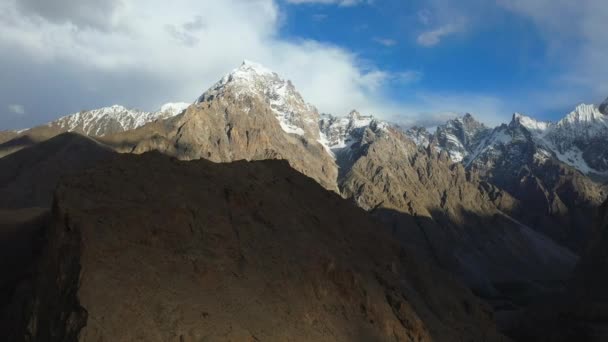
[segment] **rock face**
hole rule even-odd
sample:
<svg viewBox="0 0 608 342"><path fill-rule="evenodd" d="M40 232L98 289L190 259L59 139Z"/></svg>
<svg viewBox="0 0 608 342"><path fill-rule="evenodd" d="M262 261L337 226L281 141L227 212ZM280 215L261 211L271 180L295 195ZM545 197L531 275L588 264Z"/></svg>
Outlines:
<svg viewBox="0 0 608 342"><path fill-rule="evenodd" d="M41 258L33 299L26 307L24 323L14 325L10 336L29 336L33 340L96 340L197 341L201 340L324 341L441 341L452 340L485 341L505 340L494 329L487 308L462 286L431 265L423 262L382 232L366 213L292 169L284 161L244 162L216 164L203 160L182 163L154 153L139 156L124 155L62 183L57 190L48 244Z"/></svg>
<svg viewBox="0 0 608 342"><path fill-rule="evenodd" d="M108 158L115 153L108 148L91 139L74 133L65 133L0 159L0 208L50 207L52 199L52 194L60 178L80 171Z"/></svg>
<svg viewBox="0 0 608 342"><path fill-rule="evenodd" d="M475 120L471 114L467 114L460 118L450 120L444 125L439 126L433 138L433 143L438 149L447 151L453 162L461 162L475 152L475 150L492 131L481 123Z"/></svg>
<svg viewBox="0 0 608 342"><path fill-rule="evenodd" d="M154 123L133 131L106 137L101 140L123 152L141 153L154 150L185 160L204 158L216 162L228 162L239 160L285 159L297 170L314 179L328 189L336 189L337 168L332 157L321 143L318 125L318 113L313 107L305 103L289 81L283 81L276 75L259 66L247 62L235 70L202 95L196 104L190 107L182 114L161 123Z"/></svg>

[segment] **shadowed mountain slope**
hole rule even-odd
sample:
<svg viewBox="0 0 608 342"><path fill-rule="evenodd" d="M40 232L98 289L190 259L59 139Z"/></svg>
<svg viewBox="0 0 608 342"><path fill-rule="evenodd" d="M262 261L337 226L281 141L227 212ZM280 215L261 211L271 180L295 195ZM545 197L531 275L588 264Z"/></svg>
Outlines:
<svg viewBox="0 0 608 342"><path fill-rule="evenodd" d="M277 341L446 341L450 340L487 341L504 340L495 332L489 309L450 276L416 257L393 240L361 210L292 169L284 161L242 162L215 164L204 160L183 162L153 153L141 155L119 155L110 162L63 181L56 192L48 243L41 259L33 300L27 311L27 322L20 326L35 340L97 340L198 341L202 340ZM23 334L18 325L12 333Z"/></svg>
<svg viewBox="0 0 608 342"><path fill-rule="evenodd" d="M50 207L52 199L52 194L59 180L63 176L73 174L93 165L115 153L110 149L89 138L73 133L65 133L19 151L0 159L0 208Z"/></svg>

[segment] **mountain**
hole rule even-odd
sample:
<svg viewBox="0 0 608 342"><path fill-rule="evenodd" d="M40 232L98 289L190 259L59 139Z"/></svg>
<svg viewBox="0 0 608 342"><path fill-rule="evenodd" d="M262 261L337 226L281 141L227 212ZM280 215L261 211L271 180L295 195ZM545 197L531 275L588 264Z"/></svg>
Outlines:
<svg viewBox="0 0 608 342"><path fill-rule="evenodd" d="M183 162L155 153L141 155L121 155L82 173L64 179L57 189L45 246L39 258L34 278L22 285L24 297L15 297L7 312L22 314L12 316L11 326L2 325L2 335L11 340L127 340L165 341L169 340L308 341L440 341L455 340L478 341L507 341L495 329L489 308L445 272L414 256L411 251L390 238L365 212L292 169L286 161L240 162L218 164L203 160Z"/></svg>
<svg viewBox="0 0 608 342"><path fill-rule="evenodd" d="M488 298L509 302L517 299L507 284L518 284L523 288L532 289L525 296L562 284L576 263L577 256L521 223L509 217L506 211L519 203L507 193L486 182L478 181L473 174L468 173L461 164L453 163L445 152L436 152L432 146L422 149L398 128L371 119L368 126L358 127L346 140L348 146L335 150L338 165L349 167L340 173L339 186L342 195L355 201L357 205L369 211L384 222L401 242L416 250L426 259L435 260L438 264L456 274L478 293Z"/></svg>
<svg viewBox="0 0 608 342"><path fill-rule="evenodd" d="M190 104L186 103L167 103L155 112L148 112L132 109L128 109L122 106L118 105L70 114L48 124L50 127L55 128L61 131L75 132L91 136L102 136L135 129L155 120L165 119L179 114L185 110Z"/></svg>
<svg viewBox="0 0 608 342"><path fill-rule="evenodd" d="M197 101L184 112L164 120L158 120L132 130L95 138L120 152L141 153L155 150L182 160L207 159L216 162L230 162L244 160L284 159L295 169L314 179L327 189L334 190L385 221L402 243L410 245L425 257L432 259L464 280L473 288L483 295L513 300L505 284L515 284L540 289L560 284L576 261L576 256L509 216L519 205L519 201L508 193L451 162L445 153L438 153L438 148L417 146L401 128L354 111L345 117L318 114L314 107L306 103L292 84L261 65L245 61L242 65L224 77L200 96ZM441 128L438 137L428 137L434 144L461 139L462 145L450 145L469 149L489 134L487 128L468 115ZM495 245L489 246L486 241L495 241Z"/></svg>
<svg viewBox="0 0 608 342"><path fill-rule="evenodd" d="M323 144L318 125L319 115L316 109L305 102L292 84L262 66L246 61L200 96L198 100L183 113L167 120L150 124L135 130L104 137L100 140L122 152L140 153L156 150L183 160L190 160L203 158L217 162L229 162L239 160L285 159L297 170L314 179L328 189L336 190L337 169L333 158L327 151Z"/></svg>
<svg viewBox="0 0 608 342"><path fill-rule="evenodd" d="M552 142L561 134L564 147L569 136L563 134L564 129L573 131L574 127L563 123L579 114L572 114L555 124L537 121L521 114L514 114L510 124L497 127L485 138L465 160L466 167L479 174L481 178L503 189L520 201L519 205L510 210L509 214L574 251L580 252L589 236L593 213L606 195L605 187L585 176L577 163L566 163L559 151Z"/></svg>
<svg viewBox="0 0 608 342"><path fill-rule="evenodd" d="M499 308L524 306L538 294L552 291L563 286L588 235L592 212L602 197L602 189L583 174L559 160L537 137L551 126L517 114L510 123L491 130L469 115L449 121L432 135L422 128L405 129L354 111L344 117L321 115L312 105L307 104L292 84L261 65L246 61L202 94L195 103L179 114L150 122L134 129L95 137L97 141L119 152L140 154L151 151L158 151L181 160L205 159L220 163L248 160L284 159L296 170L355 203L385 223L397 239L417 253L417 257L430 260L462 279L474 290Z"/></svg>
<svg viewBox="0 0 608 342"><path fill-rule="evenodd" d="M148 123L172 117L184 111L189 105L188 103L165 103L157 112L146 112L117 105L71 114L60 118L45 125L35 127L18 131L8 131L0 132L0 158L15 152L21 149L49 139L62 133L73 132L93 137L103 136L131 130L142 126Z"/></svg>
<svg viewBox="0 0 608 342"><path fill-rule="evenodd" d="M492 130L475 121L469 113L463 117L448 121L445 125L439 126L434 136L437 147L448 152L454 162L463 162L468 165L474 162L478 158L480 153L493 148L498 143L508 143L510 133L516 133L512 138L518 140L527 139L539 147L537 158L551 157L575 168L583 173L592 177L608 177L608 157L603 147L608 141L608 116L601 111L607 107L605 103L599 106L581 104L576 109L557 122L542 122L521 114L515 113L509 126L514 128L508 132L504 127L500 126L494 129L494 135L490 137ZM521 132L512 132L518 128Z"/></svg>

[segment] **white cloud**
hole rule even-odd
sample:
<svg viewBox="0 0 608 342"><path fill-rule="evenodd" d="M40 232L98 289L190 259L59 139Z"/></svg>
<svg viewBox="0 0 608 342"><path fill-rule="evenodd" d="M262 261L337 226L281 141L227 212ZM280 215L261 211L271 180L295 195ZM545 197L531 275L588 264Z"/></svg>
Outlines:
<svg viewBox="0 0 608 342"><path fill-rule="evenodd" d="M447 24L431 30L421 33L417 38L417 43L423 46L427 47L431 47L439 44L442 39L446 36L456 33L460 32L462 30L462 26L454 24Z"/></svg>
<svg viewBox="0 0 608 342"><path fill-rule="evenodd" d="M372 40L377 43L383 45L387 47L391 47L397 45L398 43L396 40L388 38L383 38L377 37Z"/></svg>
<svg viewBox="0 0 608 342"><path fill-rule="evenodd" d="M96 106L117 103L151 110L167 101L193 100L226 73L238 66L243 59L250 59L266 65L293 82L306 99L325 112L342 114L354 107L367 108L381 114L389 101L382 94L382 88L391 82L390 74L360 60L357 55L339 47L311 40L284 40L277 35L281 24L281 14L275 1L269 0L175 0L169 3L161 0L112 1L120 5L100 7L96 15L112 18L110 25L83 26L80 13L63 13L60 21L55 14L19 7L16 0L0 2L0 69L36 69L36 83L23 79L20 84L11 85L12 89L22 89L19 101L26 101L32 113L46 113L55 109L54 116ZM40 123L49 119L48 115L35 123Z"/></svg>
<svg viewBox="0 0 608 342"><path fill-rule="evenodd" d="M25 113L25 109L23 105L15 104L11 104L7 106L10 113L20 115L24 115Z"/></svg>

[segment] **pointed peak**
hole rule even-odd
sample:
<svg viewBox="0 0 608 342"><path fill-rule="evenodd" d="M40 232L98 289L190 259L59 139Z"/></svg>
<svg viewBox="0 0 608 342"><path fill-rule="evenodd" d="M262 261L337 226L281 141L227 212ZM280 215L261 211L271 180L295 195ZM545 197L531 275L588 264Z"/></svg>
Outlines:
<svg viewBox="0 0 608 342"><path fill-rule="evenodd" d="M516 112L515 114L514 112L510 126L514 127L519 126L523 127L529 130L538 131L544 131L548 128L550 123L537 120L526 115Z"/></svg>
<svg viewBox="0 0 608 342"><path fill-rule="evenodd" d="M268 68L263 65L259 63L248 60L243 60L243 61L239 67L233 71L233 74L239 72L244 72L242 71L251 72L261 75L268 74L274 74L274 72Z"/></svg>
<svg viewBox="0 0 608 342"><path fill-rule="evenodd" d="M558 124L562 125L567 124L589 123L594 122L599 120L603 121L606 120L604 111L606 110L606 107L584 104L580 104L570 113L560 120Z"/></svg>

